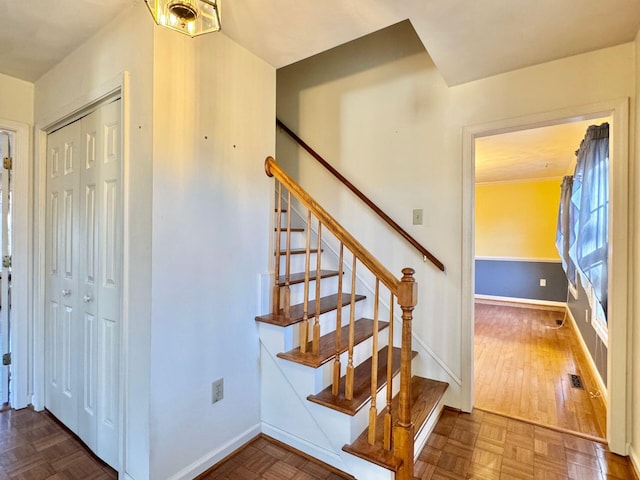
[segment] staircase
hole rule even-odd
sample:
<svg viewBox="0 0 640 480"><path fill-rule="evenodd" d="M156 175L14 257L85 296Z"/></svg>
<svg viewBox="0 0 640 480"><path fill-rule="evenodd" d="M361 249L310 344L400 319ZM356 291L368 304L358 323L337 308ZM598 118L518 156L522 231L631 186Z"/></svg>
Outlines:
<svg viewBox="0 0 640 480"><path fill-rule="evenodd" d="M275 272L271 288L271 313L257 317L262 348L261 354L263 413L269 434L358 478L412 480L414 462L440 412L447 383L411 375L411 363L417 353L412 350L412 312L417 302L417 287L411 267L403 269L401 278L396 278L269 157L265 163L266 175L276 177Z"/></svg>

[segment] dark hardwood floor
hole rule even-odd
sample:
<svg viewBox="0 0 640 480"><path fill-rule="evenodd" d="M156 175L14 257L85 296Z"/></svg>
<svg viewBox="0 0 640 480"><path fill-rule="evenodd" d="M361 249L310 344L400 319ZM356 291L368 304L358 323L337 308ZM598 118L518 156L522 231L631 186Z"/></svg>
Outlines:
<svg viewBox="0 0 640 480"><path fill-rule="evenodd" d="M108 480L117 479L117 473L90 453L86 448L75 436L62 426L48 412L35 412L29 408L19 410L7 410L0 413L0 480Z"/></svg>

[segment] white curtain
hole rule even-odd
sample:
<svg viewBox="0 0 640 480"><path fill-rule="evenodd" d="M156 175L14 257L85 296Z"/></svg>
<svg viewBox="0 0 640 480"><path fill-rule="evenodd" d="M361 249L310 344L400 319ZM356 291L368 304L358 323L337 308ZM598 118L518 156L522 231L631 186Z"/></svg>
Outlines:
<svg viewBox="0 0 640 480"><path fill-rule="evenodd" d="M580 276L585 289L589 294L592 311L598 317L606 320L608 298L609 178L609 124L605 123L599 126L590 126L577 152L577 164L571 181L565 178L559 211L558 228L556 244L562 258L569 280L575 282L575 274L571 277L571 264L575 267ZM570 202L567 202L567 195L570 195ZM568 244L568 257L566 250Z"/></svg>

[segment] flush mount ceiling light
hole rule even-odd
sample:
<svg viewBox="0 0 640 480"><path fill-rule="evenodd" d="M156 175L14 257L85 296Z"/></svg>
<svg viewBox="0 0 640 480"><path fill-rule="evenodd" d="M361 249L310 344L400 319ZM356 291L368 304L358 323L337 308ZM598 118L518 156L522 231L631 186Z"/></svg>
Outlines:
<svg viewBox="0 0 640 480"><path fill-rule="evenodd" d="M180 32L193 37L207 33L220 31L221 27L220 16L220 9L219 0L145 0L145 1L157 24Z"/></svg>

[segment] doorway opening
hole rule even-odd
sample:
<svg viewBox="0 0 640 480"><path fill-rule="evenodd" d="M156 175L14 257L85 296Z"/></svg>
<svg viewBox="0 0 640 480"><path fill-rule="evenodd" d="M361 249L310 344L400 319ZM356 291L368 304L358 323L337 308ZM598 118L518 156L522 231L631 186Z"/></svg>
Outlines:
<svg viewBox="0 0 640 480"><path fill-rule="evenodd" d="M9 408L11 400L11 313L12 226L12 183L13 151L15 144L15 136L13 132L0 129L0 156L2 163L0 170L0 253L1 257L0 268L0 342L2 358L0 381L0 409Z"/></svg>
<svg viewBox="0 0 640 480"><path fill-rule="evenodd" d="M598 438L606 437L606 343L598 335L598 330L591 320L590 307L585 290L580 281L568 282L556 244L556 233L563 178L573 175L576 165L576 152L590 125L610 124L611 117L575 121L481 137L475 140L475 390L474 407L546 426Z"/></svg>
<svg viewBox="0 0 640 480"><path fill-rule="evenodd" d="M606 391L603 395L607 406L606 421L606 439L612 452L625 455L628 430L626 395L627 387L623 377L626 373L628 353L626 343L627 328L628 268L628 256L629 248L627 234L628 177L629 165L628 98L620 100L531 115L524 117L502 120L481 125L465 127L463 133L463 275L465 279L462 286L463 318L463 356L465 389L463 404L465 410L473 409L474 395L474 338L475 276L475 155L476 139L505 133L569 123L581 120L593 120L611 116L609 150L610 214L609 219L608 338L606 354Z"/></svg>

